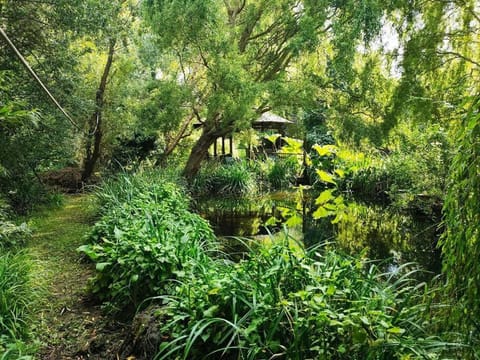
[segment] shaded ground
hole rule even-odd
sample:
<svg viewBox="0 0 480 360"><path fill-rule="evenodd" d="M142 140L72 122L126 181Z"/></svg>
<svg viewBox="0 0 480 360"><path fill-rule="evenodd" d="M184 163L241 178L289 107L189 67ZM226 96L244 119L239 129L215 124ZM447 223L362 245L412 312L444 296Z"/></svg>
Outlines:
<svg viewBox="0 0 480 360"><path fill-rule="evenodd" d="M91 359L118 359L117 352L124 337L127 326L105 316L98 305L90 299L85 291L89 278L93 275L94 269L90 263L83 261L76 251L77 247L84 243L84 236L92 223L92 210L88 196L82 195L66 196L64 205L59 208L38 213L31 219L30 224L34 231L34 235L28 247L38 267L34 273L38 276L37 283L45 289L44 301L39 306L35 328L36 335L42 345L37 358L46 360Z"/></svg>

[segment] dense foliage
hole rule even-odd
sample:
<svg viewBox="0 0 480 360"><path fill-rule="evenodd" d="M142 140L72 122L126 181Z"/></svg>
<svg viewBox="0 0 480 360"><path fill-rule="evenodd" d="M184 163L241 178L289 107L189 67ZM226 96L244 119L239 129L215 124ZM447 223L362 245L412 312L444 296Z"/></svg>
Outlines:
<svg viewBox="0 0 480 360"><path fill-rule="evenodd" d="M105 184L98 192L103 216L95 225L89 237L91 244L83 246L79 249L97 263L96 267L98 274L93 281L92 290L103 301L107 302L111 310L135 309L145 298L164 292L174 278L192 277L198 271L197 266L206 261L208 249L214 249L214 235L206 221L188 211L188 200L185 194L174 184L150 173L134 177L125 175L115 182Z"/></svg>
<svg viewBox="0 0 480 360"><path fill-rule="evenodd" d="M75 192L109 172L173 164L184 173L183 179L165 180L155 172L134 176L120 175L120 180L104 183L98 192L100 217L82 251L97 263L98 274L91 288L112 310L133 309L149 297L164 296L163 317L172 321L161 326L171 343L162 347L161 358L220 350L251 358L277 355L344 358L350 356L378 358L432 356L421 341L407 346L422 331L402 322L415 293L394 288L372 267L337 254L314 254L285 242L253 249L250 258L235 264L211 256L216 241L207 223L189 210L186 193L172 183L187 181L195 196L237 197L288 188L302 181L321 191L314 208L276 209L292 217L289 225L301 223L300 212L312 211L314 218L334 222L376 240L382 228L362 231L364 210L348 208L345 193L438 220L443 205L445 232L440 243L447 297L458 300L450 315L435 312L444 327L460 332L472 351L464 356L479 357L480 270L479 265L479 107L478 103L480 14L479 0L321 0L218 0L198 1L176 0L0 0L0 26L69 116L64 116L26 69L3 35L0 39L0 198L11 206L11 214L0 213L0 260L6 275L5 289L19 285L19 294L28 292L28 258L15 252L29 234L11 218L30 211L40 204L55 201L45 179L57 171L73 174ZM252 125L259 116L270 110L292 120L293 136L303 139L312 167L301 174L298 156L205 163L210 146L220 137L235 137L243 130L250 150L259 144ZM5 306L0 319L11 331L8 339L24 336L22 315L30 303L25 295L25 302L18 302L18 313ZM426 296L411 306L414 321L420 323L419 312L434 297ZM352 250L361 252L362 240L336 236ZM372 317L360 311L360 306L380 312ZM329 291L336 268L343 274ZM282 270L298 281L292 284L282 277ZM390 236L397 242L401 228ZM374 220L381 224L388 212ZM224 337L214 337L213 331L223 332ZM326 343L314 343L314 335ZM371 341L362 347L358 339Z"/></svg>
<svg viewBox="0 0 480 360"><path fill-rule="evenodd" d="M97 222L90 237L93 243L80 248L96 263L97 273L92 289L108 304L122 309L130 304L139 305L145 300L158 304L156 315L160 334L158 358L202 358L221 354L252 359L275 356L303 359L309 357L332 359L359 357L392 359L416 356L436 357L447 345L429 334L429 314L435 307L424 284L417 284L406 275L383 275L376 266L332 252L324 253L321 247L308 251L288 237L254 247L247 258L236 263L224 260L212 251L214 242L210 227L195 215L188 212L187 204L176 186L149 173L125 177L99 191L99 198L103 200L101 220Z"/></svg>
<svg viewBox="0 0 480 360"><path fill-rule="evenodd" d="M3 359L20 359L28 347L26 343L31 337L31 319L38 293L32 279L33 262L28 253L20 249L30 237L30 231L25 223L18 225L10 219L8 206L0 201L0 353Z"/></svg>
<svg viewBox="0 0 480 360"><path fill-rule="evenodd" d="M467 104L467 111L457 129L458 148L453 161L453 170L449 178L451 190L445 201L445 221L447 229L442 241L442 246L444 257L443 266L448 278L450 289L461 305L456 310L455 318L469 320L460 322L467 338L478 349L480 342L479 326L476 314L480 311L479 295L480 291L480 274L477 260L480 250L480 230L478 224L480 224L480 179L479 175L480 163L480 123L479 106L478 99L472 99L472 102Z"/></svg>

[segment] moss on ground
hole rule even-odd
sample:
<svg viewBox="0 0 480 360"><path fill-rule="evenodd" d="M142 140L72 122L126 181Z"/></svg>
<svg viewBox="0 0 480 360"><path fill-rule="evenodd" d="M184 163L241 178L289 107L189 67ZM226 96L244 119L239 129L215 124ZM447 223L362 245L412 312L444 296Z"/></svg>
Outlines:
<svg viewBox="0 0 480 360"><path fill-rule="evenodd" d="M94 208L90 197L85 195L66 196L63 206L52 209L45 209L34 214L28 222L35 234L27 247L36 264L34 275L37 285L43 289L45 296L38 306L35 323L33 326L35 334L41 344L41 349L38 355L38 359L103 359L114 358L117 346L123 336L123 326L103 315L99 305L88 298L87 291L88 279L95 273L93 265L83 260L76 249L85 242L84 237L93 223L94 215Z"/></svg>

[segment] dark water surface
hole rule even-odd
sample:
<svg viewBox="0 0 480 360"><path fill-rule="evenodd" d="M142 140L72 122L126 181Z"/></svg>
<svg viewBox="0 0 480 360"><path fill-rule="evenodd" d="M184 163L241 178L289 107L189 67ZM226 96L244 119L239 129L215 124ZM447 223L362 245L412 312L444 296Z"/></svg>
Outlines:
<svg viewBox="0 0 480 360"><path fill-rule="evenodd" d="M400 211L391 206L372 205L349 199L347 203L346 215L336 224L331 223L332 218L313 219L312 214L315 209L315 196L305 196L300 198L296 192L283 192L247 199L223 198L197 200L197 211L209 221L219 237L237 236L246 237L253 237L277 231L282 228L282 224L295 214L297 220L293 222L298 233L303 234L303 240L306 246L312 246L325 242L330 242L338 249L352 255L361 255L374 260L385 261L385 267L390 271L394 271L403 264L413 262L418 264L420 268L429 272L422 277L428 278L441 272L440 251L436 247L441 232L439 215L421 213L410 211Z"/></svg>

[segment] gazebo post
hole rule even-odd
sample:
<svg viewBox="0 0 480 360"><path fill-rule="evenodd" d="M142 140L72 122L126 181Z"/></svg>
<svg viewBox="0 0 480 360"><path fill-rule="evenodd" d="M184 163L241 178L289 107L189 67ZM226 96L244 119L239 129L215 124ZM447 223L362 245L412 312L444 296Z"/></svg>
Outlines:
<svg viewBox="0 0 480 360"><path fill-rule="evenodd" d="M214 144L214 156L216 159L217 155L217 140L219 139L215 139Z"/></svg>

